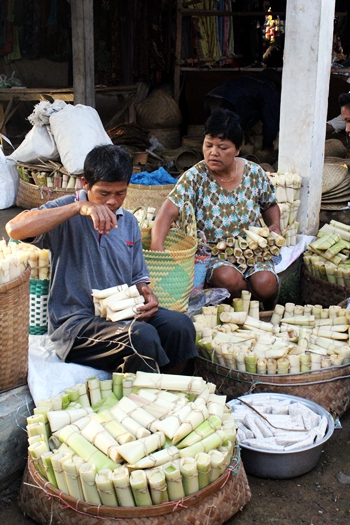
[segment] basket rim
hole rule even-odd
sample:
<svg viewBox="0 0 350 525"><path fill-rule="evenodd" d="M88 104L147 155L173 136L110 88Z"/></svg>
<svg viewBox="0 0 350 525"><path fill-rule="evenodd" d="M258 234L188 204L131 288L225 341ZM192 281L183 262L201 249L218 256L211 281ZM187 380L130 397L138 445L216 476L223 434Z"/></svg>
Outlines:
<svg viewBox="0 0 350 525"><path fill-rule="evenodd" d="M170 189L174 187L176 183L172 184L158 185L146 185L129 183L128 186L128 188L143 190L154 190Z"/></svg>
<svg viewBox="0 0 350 525"><path fill-rule="evenodd" d="M7 283L0 284L0 293L5 293L14 288L26 282L27 281L29 281L31 272L31 268L29 264L27 264L27 266L25 270L21 275Z"/></svg>
<svg viewBox="0 0 350 525"><path fill-rule="evenodd" d="M96 505L80 500L78 500L56 488L44 478L36 468L34 461L28 453L28 469L30 474L39 487L46 490L50 495L59 499L69 507L75 510L97 518L106 518L110 517L115 519L122 518L136 518L142 516L152 517L165 515L181 510L184 506L189 507L199 502L223 488L226 483L232 474L232 467L239 473L243 467L240 455L238 443L236 441L234 449L234 453L229 466L221 476L216 480L203 489L181 499L157 505L138 507L114 507L103 505Z"/></svg>

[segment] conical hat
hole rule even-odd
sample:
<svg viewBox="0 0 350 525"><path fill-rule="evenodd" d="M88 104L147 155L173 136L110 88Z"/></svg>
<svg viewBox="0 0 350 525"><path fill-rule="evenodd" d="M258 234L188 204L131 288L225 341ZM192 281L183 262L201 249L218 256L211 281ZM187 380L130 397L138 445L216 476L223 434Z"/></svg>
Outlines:
<svg viewBox="0 0 350 525"><path fill-rule="evenodd" d="M322 189L322 193L329 191L339 185L347 177L348 173L348 169L347 165L338 163L326 163L323 168Z"/></svg>
<svg viewBox="0 0 350 525"><path fill-rule="evenodd" d="M346 164L349 168L350 166L350 158L343 158L331 156L325 156L324 161L324 163L337 163Z"/></svg>
<svg viewBox="0 0 350 525"><path fill-rule="evenodd" d="M343 190L349 187L350 185L350 174L348 170L348 174L344 179L344 180L340 182L337 186L325 192L322 193L324 194L329 194L335 192L339 190Z"/></svg>
<svg viewBox="0 0 350 525"><path fill-rule="evenodd" d="M344 158L346 155L347 149L345 145L343 144L341 140L337 139L329 139L325 141L325 156L331 156L340 157Z"/></svg>
<svg viewBox="0 0 350 525"><path fill-rule="evenodd" d="M348 176L344 181L334 188L328 192L322 193L322 200L328 199L330 198L348 195L350 192L350 176Z"/></svg>
<svg viewBox="0 0 350 525"><path fill-rule="evenodd" d="M342 202L344 203L332 204L322 204L321 202L321 210L333 211L337 211L343 209L350 209L349 203L347 202Z"/></svg>

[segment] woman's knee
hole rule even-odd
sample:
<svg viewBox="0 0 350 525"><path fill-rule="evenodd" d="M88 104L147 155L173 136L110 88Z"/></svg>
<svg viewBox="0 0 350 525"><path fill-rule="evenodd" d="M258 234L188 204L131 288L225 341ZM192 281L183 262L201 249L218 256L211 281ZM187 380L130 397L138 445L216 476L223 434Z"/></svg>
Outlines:
<svg viewBox="0 0 350 525"><path fill-rule="evenodd" d="M249 283L250 289L253 295L262 301L272 298L276 297L278 293L278 280L275 274L271 272L266 271L262 271L254 274L249 278Z"/></svg>
<svg viewBox="0 0 350 525"><path fill-rule="evenodd" d="M231 296L234 296L241 293L242 290L247 290L248 288L247 284L243 276L239 271L232 267L226 266L222 266L214 270L210 284L215 287L220 288L226 288L230 292Z"/></svg>

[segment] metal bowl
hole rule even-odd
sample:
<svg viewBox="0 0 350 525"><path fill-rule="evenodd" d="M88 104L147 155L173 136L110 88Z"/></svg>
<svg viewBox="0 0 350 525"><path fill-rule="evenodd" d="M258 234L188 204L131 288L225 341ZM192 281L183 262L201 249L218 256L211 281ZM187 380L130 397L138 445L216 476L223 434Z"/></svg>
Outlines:
<svg viewBox="0 0 350 525"><path fill-rule="evenodd" d="M281 479L286 479L296 477L305 474L315 467L319 460L324 445L332 435L334 431L334 422L332 416L324 408L312 401L299 397L285 394L269 393L256 393L242 396L243 400L247 402L257 398L257 396L264 397L268 396L272 399L280 400L287 399L304 404L310 409L321 416L326 416L328 421L327 431L322 440L308 447L288 452L284 451L266 451L245 445L240 443L242 459L246 473L260 478ZM239 402L239 397L227 403L232 408Z"/></svg>

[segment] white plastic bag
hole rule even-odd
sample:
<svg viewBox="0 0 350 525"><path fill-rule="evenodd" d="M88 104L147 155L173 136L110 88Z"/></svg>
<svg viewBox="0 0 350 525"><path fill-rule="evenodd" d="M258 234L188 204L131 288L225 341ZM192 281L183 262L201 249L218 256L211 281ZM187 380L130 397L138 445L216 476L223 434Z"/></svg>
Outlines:
<svg viewBox="0 0 350 525"><path fill-rule="evenodd" d="M35 125L28 133L23 141L13 153L8 157L16 161L32 163L37 162L39 158L44 161L49 159L56 160L59 158L57 147L49 126L37 126Z"/></svg>
<svg viewBox="0 0 350 525"><path fill-rule="evenodd" d="M5 209L15 205L16 198L19 184L19 176L16 165L15 161L5 156L1 148L0 149L0 209Z"/></svg>
<svg viewBox="0 0 350 525"><path fill-rule="evenodd" d="M67 104L62 110L50 116L50 122L51 130L55 139L62 164L70 174L78 174L82 173L85 159L87 155L95 146L100 145L112 144L112 141L104 129L102 122L96 110L92 107L79 104L74 105Z"/></svg>

